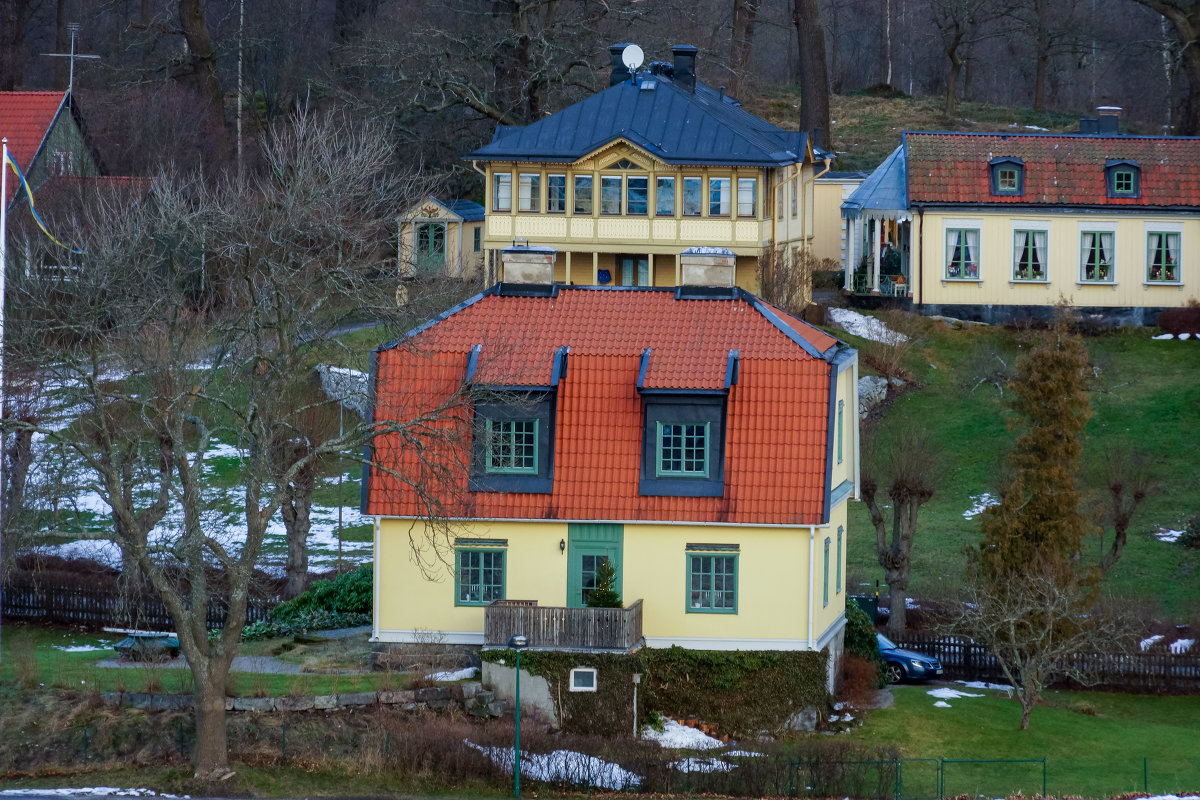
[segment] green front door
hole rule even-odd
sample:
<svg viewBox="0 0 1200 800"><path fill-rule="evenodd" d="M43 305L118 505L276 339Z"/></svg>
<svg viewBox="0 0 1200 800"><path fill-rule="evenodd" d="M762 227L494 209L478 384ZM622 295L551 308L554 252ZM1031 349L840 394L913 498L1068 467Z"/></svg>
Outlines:
<svg viewBox="0 0 1200 800"><path fill-rule="evenodd" d="M619 524L600 524L570 523L568 527L569 546L567 555L569 561L567 591L567 607L585 607L588 593L597 586L595 580L596 570L604 560L611 561L616 571L616 591L622 595L622 571L623 526Z"/></svg>
<svg viewBox="0 0 1200 800"><path fill-rule="evenodd" d="M417 269L422 272L439 272L444 269L446 258L446 224L441 222L420 223L416 227L416 243L414 255L414 262Z"/></svg>

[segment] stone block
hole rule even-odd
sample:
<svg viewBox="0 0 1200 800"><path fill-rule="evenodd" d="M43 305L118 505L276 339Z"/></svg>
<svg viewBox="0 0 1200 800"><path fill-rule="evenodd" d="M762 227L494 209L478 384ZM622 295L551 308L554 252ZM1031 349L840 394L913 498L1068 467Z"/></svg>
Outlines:
<svg viewBox="0 0 1200 800"><path fill-rule="evenodd" d="M153 706L154 695L146 693L127 693L125 696L124 705L131 708L151 710Z"/></svg>
<svg viewBox="0 0 1200 800"><path fill-rule="evenodd" d="M194 705L194 699L192 694L161 694L153 696L153 708L156 710L183 710L192 708Z"/></svg>
<svg viewBox="0 0 1200 800"><path fill-rule="evenodd" d="M378 702L381 704L398 704L411 703L415 702L415 693L411 690L397 690L393 691L380 691L378 694Z"/></svg>
<svg viewBox="0 0 1200 800"><path fill-rule="evenodd" d="M452 701L448 699L439 699L437 700L431 700L426 702L427 707L431 710L436 711L440 711L445 709L450 705Z"/></svg>
<svg viewBox="0 0 1200 800"><path fill-rule="evenodd" d="M433 687L423 688L415 690L415 701L427 703L451 699L451 693L449 687Z"/></svg>
<svg viewBox="0 0 1200 800"><path fill-rule="evenodd" d="M462 693L462 700L470 700L477 696L482 691L482 684L478 682L468 682L458 685Z"/></svg>
<svg viewBox="0 0 1200 800"><path fill-rule="evenodd" d="M296 696L288 697L276 698L276 708L280 711L306 711L314 709L314 698L310 696Z"/></svg>
<svg viewBox="0 0 1200 800"><path fill-rule="evenodd" d="M234 699L234 711L261 712L271 712L276 710L275 702L275 698L253 698L239 697Z"/></svg>
<svg viewBox="0 0 1200 800"><path fill-rule="evenodd" d="M119 706L122 704L124 697L124 693L118 692L105 692L100 694L100 698L102 703L107 706Z"/></svg>
<svg viewBox="0 0 1200 800"><path fill-rule="evenodd" d="M377 694L374 692L356 692L352 693L346 693L337 695L337 699L338 705L344 707L374 705L377 701Z"/></svg>
<svg viewBox="0 0 1200 800"><path fill-rule="evenodd" d="M313 696L313 708L317 710L330 710L337 707L337 697L334 695Z"/></svg>
<svg viewBox="0 0 1200 800"><path fill-rule="evenodd" d="M228 712L234 710L234 698L230 697L225 697L225 710Z"/></svg>
<svg viewBox="0 0 1200 800"><path fill-rule="evenodd" d="M788 730L808 732L816 730L819 717L817 710L815 706L810 706L794 713L786 722L785 726Z"/></svg>
<svg viewBox="0 0 1200 800"><path fill-rule="evenodd" d="M499 717L503 715L507 708L507 704L503 701L493 701L487 704L488 713L494 717Z"/></svg>

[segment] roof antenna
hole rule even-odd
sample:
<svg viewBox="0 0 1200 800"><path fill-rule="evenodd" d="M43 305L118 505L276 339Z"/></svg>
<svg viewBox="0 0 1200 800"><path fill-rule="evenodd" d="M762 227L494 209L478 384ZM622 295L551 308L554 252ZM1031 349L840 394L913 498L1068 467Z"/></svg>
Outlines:
<svg viewBox="0 0 1200 800"><path fill-rule="evenodd" d="M636 74L638 69L642 64L644 60L644 51L636 44L630 44L622 50L622 61L629 71L631 76L631 84L636 85Z"/></svg>
<svg viewBox="0 0 1200 800"><path fill-rule="evenodd" d="M43 53L42 56L57 57L62 57L70 59L68 93L73 94L73 86L75 63L75 59L100 59L101 55L94 55L80 54L76 53L76 38L81 26L76 22L72 22L67 25L71 38L69 53Z"/></svg>

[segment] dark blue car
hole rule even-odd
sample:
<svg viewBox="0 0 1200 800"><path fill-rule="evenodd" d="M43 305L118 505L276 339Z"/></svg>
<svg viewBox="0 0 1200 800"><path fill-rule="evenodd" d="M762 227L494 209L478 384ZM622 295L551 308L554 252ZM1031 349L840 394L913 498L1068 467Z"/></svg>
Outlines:
<svg viewBox="0 0 1200 800"><path fill-rule="evenodd" d="M889 683L899 683L905 680L927 680L942 677L943 669L937 658L914 651L900 648L882 634L877 634L878 645L881 656L885 663L886 676Z"/></svg>

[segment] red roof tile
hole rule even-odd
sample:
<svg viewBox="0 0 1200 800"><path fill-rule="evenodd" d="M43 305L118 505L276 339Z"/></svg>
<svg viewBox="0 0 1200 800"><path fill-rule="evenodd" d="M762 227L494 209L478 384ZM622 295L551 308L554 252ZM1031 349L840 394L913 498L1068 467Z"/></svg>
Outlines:
<svg viewBox="0 0 1200 800"><path fill-rule="evenodd" d="M840 344L834 338L746 294L734 299L677 299L672 290L562 289L553 297L513 297L489 293L378 354L376 419L406 419L431 409L460 390L474 345L482 344L473 382L495 386L549 386L555 350L570 347L567 374L557 388L553 493L541 494L468 491L468 445L449 447L443 462L453 466L444 473L421 469L412 446L406 451L395 433L377 438L378 460L393 471L439 487L443 514L452 517L694 521L814 525L823 515L831 364L817 353L831 357ZM739 380L728 392L724 490L723 497L652 497L638 494L644 412L637 386L643 350L650 349L645 388L723 390L730 350L739 350ZM367 513L389 516L421 516L424 512L402 479L376 468L370 478ZM469 433L469 411L457 405L451 419L436 423L456 427L464 443Z"/></svg>
<svg viewBox="0 0 1200 800"><path fill-rule="evenodd" d="M0 137L7 137L10 153L23 172L29 173L30 166L66 97L64 92L36 92L0 92ZM8 190L4 202L9 202L15 191L15 179L10 170L8 181Z"/></svg>
<svg viewBox="0 0 1200 800"><path fill-rule="evenodd" d="M1200 138L1078 135L941 133L905 132L909 203L955 204L1054 205L1120 207L1200 207ZM1127 160L1139 163L1141 174L1141 198L1108 198L1105 175L1105 160ZM1022 196L997 196L990 192L989 160L1006 157L1019 158L1024 162L1025 190Z"/></svg>

